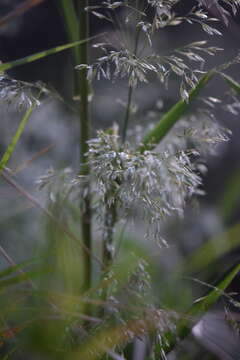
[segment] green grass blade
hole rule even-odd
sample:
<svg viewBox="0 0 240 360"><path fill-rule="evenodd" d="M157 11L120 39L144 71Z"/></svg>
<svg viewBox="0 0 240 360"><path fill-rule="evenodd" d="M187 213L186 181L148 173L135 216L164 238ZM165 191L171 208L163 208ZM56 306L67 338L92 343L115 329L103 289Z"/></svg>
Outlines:
<svg viewBox="0 0 240 360"><path fill-rule="evenodd" d="M73 1L71 0L60 0L59 5L62 11L64 19L64 24L68 33L69 38L71 42L75 42L79 40L79 25L78 20ZM76 65L80 63L79 50L75 47L73 48L73 52L75 63Z"/></svg>
<svg viewBox="0 0 240 360"><path fill-rule="evenodd" d="M7 164L14 151L15 148L25 128L35 107L34 105L27 110L22 119L15 134L12 139L11 143L8 146L5 152L0 161L0 174L3 169Z"/></svg>
<svg viewBox="0 0 240 360"><path fill-rule="evenodd" d="M240 264L238 264L233 267L217 285L215 285L213 289L209 294L197 301L187 313L187 317L199 317L204 315L216 302L233 280L240 270ZM187 323L183 324L183 323L179 326L178 333L179 331L179 336L182 337L186 332L189 333L191 329L191 325L186 319Z"/></svg>
<svg viewBox="0 0 240 360"><path fill-rule="evenodd" d="M0 72L2 72L18 66L33 62L40 59L59 52L78 46L87 42L97 37L95 35L94 37L90 37L86 39L77 41L63 45L58 46L41 52L36 53L20 59L10 62L0 64Z"/></svg>
<svg viewBox="0 0 240 360"><path fill-rule="evenodd" d="M223 279L219 281L207 295L196 302L185 315L185 318L180 320L177 326L177 340L172 333L167 334L166 339L168 345L166 345L164 350L166 353L171 351L177 344L178 339L183 339L188 336L191 330L194 325L192 319L194 318L196 323L199 319L201 317L217 302L219 298L230 284L233 280L240 270L240 264L236 264L231 270L227 272Z"/></svg>
<svg viewBox="0 0 240 360"><path fill-rule="evenodd" d="M152 148L162 140L173 126L183 115L188 109L190 104L198 95L202 88L208 83L215 73L215 71L210 71L202 77L194 89L192 89L189 95L189 101L187 102L183 100L178 101L167 113L163 115L163 116L153 129L143 138L142 143L139 149L142 153L146 150L150 150Z"/></svg>
<svg viewBox="0 0 240 360"><path fill-rule="evenodd" d="M222 77L233 90L235 90L239 95L240 93L240 84L237 82L231 77L223 73L220 73Z"/></svg>

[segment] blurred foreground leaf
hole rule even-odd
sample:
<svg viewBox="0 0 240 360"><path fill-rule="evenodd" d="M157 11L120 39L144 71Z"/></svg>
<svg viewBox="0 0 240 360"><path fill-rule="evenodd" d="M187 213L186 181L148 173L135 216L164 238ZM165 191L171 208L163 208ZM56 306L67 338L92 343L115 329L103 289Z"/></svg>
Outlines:
<svg viewBox="0 0 240 360"><path fill-rule="evenodd" d="M205 243L186 259L186 261L182 264L183 270L188 272L192 271L196 272L206 268L211 264L229 251L234 249L237 246L239 246L240 240L240 224L236 224L229 229L225 232L219 235L214 237Z"/></svg>

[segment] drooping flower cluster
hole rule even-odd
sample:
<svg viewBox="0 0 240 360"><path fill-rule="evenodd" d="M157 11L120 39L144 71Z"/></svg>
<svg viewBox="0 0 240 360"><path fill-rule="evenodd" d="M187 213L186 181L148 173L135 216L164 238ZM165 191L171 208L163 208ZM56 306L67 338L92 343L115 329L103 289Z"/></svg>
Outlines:
<svg viewBox="0 0 240 360"><path fill-rule="evenodd" d="M181 215L188 197L194 194L198 193L198 188L201 183L199 175L194 171L194 167L190 160L191 152L179 151L172 155L168 150L161 153L147 151L142 154L137 151L131 150L127 147L122 148L120 144L118 136L105 133L101 131L98 133L98 137L89 141L90 149L88 155L91 168L95 178L97 191L101 198L110 205L114 202L121 206L122 216L127 216L131 213L133 209L140 209L142 215L153 227L152 235L158 239L160 229L159 224L161 220L174 212Z"/></svg>
<svg viewBox="0 0 240 360"><path fill-rule="evenodd" d="M102 78L109 80L115 80L118 78L127 78L129 86L135 88L139 82L148 82L148 76L151 72L158 77L162 83L166 83L170 73L173 73L181 78L180 93L183 99L188 99L188 90L194 87L198 80L198 75L205 73L200 69L204 63L206 59L201 55L205 53L212 56L222 49L217 47L206 47L206 41L199 41L187 45L174 51L169 55L158 55L154 53L146 56L138 56L129 50L127 49L116 51L112 50L107 52L105 45L101 43L94 46L99 47L105 52L105 55L97 59L97 61L91 65L82 64L75 67L79 70L86 68L89 82L95 79L99 80ZM199 63L200 65L197 69L193 69L189 66L189 62Z"/></svg>

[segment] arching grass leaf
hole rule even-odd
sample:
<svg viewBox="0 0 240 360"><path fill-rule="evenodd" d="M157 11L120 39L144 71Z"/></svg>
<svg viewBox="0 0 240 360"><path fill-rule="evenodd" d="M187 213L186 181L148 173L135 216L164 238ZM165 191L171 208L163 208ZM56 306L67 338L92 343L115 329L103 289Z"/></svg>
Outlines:
<svg viewBox="0 0 240 360"><path fill-rule="evenodd" d="M191 308L187 311L185 315L177 324L176 329L177 337L171 333L166 334L166 338L164 352L167 353L171 351L176 345L178 341L183 339L190 334L192 328L200 318L210 310L210 309L218 300L224 293L226 289L231 283L240 270L240 264L238 264L233 266L218 283L213 286L211 286L212 290L205 296L195 302Z"/></svg>
<svg viewBox="0 0 240 360"><path fill-rule="evenodd" d="M0 72L3 72L12 68L29 63L30 63L53 54L58 53L71 48L78 46L91 40L97 37L95 35L94 37L90 37L86 39L77 41L63 45L62 45L34 54L28 56L11 62L1 63L0 66Z"/></svg>
<svg viewBox="0 0 240 360"><path fill-rule="evenodd" d="M189 95L188 102L181 100L176 103L169 111L165 113L153 129L143 138L142 143L139 149L142 153L143 151L152 149L156 145L166 136L169 131L174 125L183 115L188 109L190 104L199 94L199 93L207 84L216 73L215 71L210 71L202 77L199 81L195 88L190 91Z"/></svg>
<svg viewBox="0 0 240 360"><path fill-rule="evenodd" d="M237 82L231 77L230 76L223 73L221 73L222 78L227 82L229 86L239 94L240 94L240 84Z"/></svg>

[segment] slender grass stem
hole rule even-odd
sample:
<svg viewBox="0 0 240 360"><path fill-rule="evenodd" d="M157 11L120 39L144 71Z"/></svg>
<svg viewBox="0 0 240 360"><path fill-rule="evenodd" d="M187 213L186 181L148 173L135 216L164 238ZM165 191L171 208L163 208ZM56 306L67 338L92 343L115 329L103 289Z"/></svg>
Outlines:
<svg viewBox="0 0 240 360"><path fill-rule="evenodd" d="M131 110L132 99L133 95L133 87L131 86L129 86L128 92L128 96L126 110L124 121L122 133L122 142L125 143L126 139L126 135L129 122Z"/></svg>

